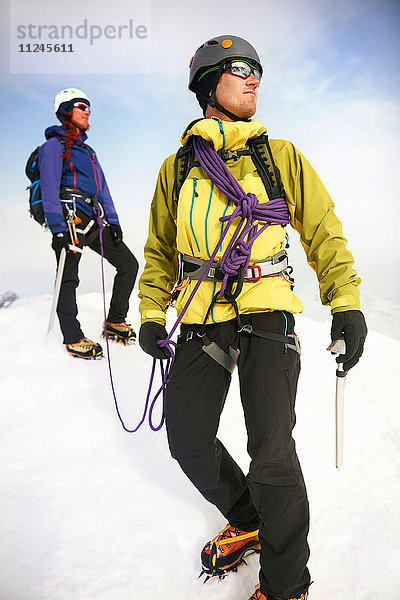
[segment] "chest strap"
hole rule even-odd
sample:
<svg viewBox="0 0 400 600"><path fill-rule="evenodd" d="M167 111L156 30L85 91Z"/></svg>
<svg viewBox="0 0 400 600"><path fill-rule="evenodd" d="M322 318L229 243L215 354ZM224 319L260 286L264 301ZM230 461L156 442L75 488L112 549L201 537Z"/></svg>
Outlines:
<svg viewBox="0 0 400 600"><path fill-rule="evenodd" d="M277 275L285 271L288 267L288 256L286 250L282 250L271 257L257 262L250 265L244 273L244 281L257 281L264 277L268 277ZM200 259L186 255L182 255L183 274L183 278L189 278L195 280L200 279L203 273L206 262ZM222 281L224 276L219 263L211 263L204 280L213 281Z"/></svg>

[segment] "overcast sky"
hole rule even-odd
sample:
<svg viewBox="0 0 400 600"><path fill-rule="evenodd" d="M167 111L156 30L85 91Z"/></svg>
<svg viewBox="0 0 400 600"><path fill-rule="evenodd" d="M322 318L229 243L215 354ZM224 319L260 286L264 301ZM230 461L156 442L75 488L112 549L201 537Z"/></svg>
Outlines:
<svg viewBox="0 0 400 600"><path fill-rule="evenodd" d="M51 106L56 93L67 86L84 89L92 101L91 127L88 143L96 149L111 189L127 242L143 265L143 244L146 238L148 210L161 161L179 147L178 138L189 121L201 115L194 95L187 90L188 63L197 46L214 35L232 34L247 38L256 48L265 67L256 117L268 127L271 138L291 139L313 165L332 196L363 282L363 289L388 299L398 299L399 250L398 245L399 201L398 158L400 154L399 131L399 42L400 8L396 0L278 0L218 1L127 2L69 1L67 14L55 13L54 2L15 0L10 13L5 1L1 3L1 75L2 183L0 197L1 222L0 293L12 288L19 296L50 292L54 275L54 256L50 248L51 236L28 218L25 163L32 149L44 141L43 130L56 122ZM75 74L48 74L49 62L44 53L16 55L17 44L40 41L16 38L15 24L40 23L45 24L64 23L98 25L129 23L147 26L147 38L140 40L75 40L85 57L74 61ZM99 291L99 261L89 253L81 263L81 291ZM294 261L299 285L315 280L298 246L296 232L292 233ZM10 74L10 57L15 72L17 59L26 60L24 74ZM65 72L67 57L60 54L53 58ZM111 56L103 53L112 47Z"/></svg>

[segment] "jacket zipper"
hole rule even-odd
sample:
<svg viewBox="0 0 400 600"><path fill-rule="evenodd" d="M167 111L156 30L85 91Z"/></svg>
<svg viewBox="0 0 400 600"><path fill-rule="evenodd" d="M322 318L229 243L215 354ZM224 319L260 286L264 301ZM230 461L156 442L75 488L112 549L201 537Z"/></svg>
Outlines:
<svg viewBox="0 0 400 600"><path fill-rule="evenodd" d="M209 257L209 259L211 255L209 251L208 242L208 218L210 209L214 185L214 181L212 181L211 184L211 189L208 206L205 221L205 235L206 247L207 253Z"/></svg>
<svg viewBox="0 0 400 600"><path fill-rule="evenodd" d="M72 160L70 162L70 167L73 173L74 179L74 188L77 189L76 180L76 172L74 168Z"/></svg>
<svg viewBox="0 0 400 600"><path fill-rule="evenodd" d="M97 193L96 191L95 197L97 197L100 190L100 188L98 176L99 175L98 172L96 172L97 167L95 162L95 158L93 154L92 156L89 151L88 151L91 161L94 173L95 180L97 188Z"/></svg>
<svg viewBox="0 0 400 600"><path fill-rule="evenodd" d="M193 178L193 191L191 207L190 212L190 224L193 235L197 246L198 252L200 252L199 243L198 245L197 239L195 235L194 229L193 227L192 216L194 205L194 200L196 195L197 179L198 178Z"/></svg>

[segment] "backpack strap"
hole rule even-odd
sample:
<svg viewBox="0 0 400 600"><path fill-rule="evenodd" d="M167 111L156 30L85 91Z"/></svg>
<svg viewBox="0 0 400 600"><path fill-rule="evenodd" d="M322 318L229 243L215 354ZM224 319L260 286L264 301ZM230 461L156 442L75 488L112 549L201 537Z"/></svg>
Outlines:
<svg viewBox="0 0 400 600"><path fill-rule="evenodd" d="M178 201L180 190L192 167L200 165L195 159L193 146L191 138L188 144L179 148L175 156L174 169L175 175L173 192L176 202ZM184 137L188 131L192 128L194 124L203 119L201 118L196 118L190 123L185 130L182 137Z"/></svg>
<svg viewBox="0 0 400 600"><path fill-rule="evenodd" d="M58 140L62 148L62 153L63 155L66 150L67 146L67 144L64 137L61 135L57 135L57 134L52 137L54 137ZM62 175L63 175L67 165L68 160L64 157L63 156Z"/></svg>
<svg viewBox="0 0 400 600"><path fill-rule="evenodd" d="M95 156L95 152L93 148L87 144L85 143L83 143L82 146L88 151L91 156Z"/></svg>
<svg viewBox="0 0 400 600"><path fill-rule="evenodd" d="M267 135L262 135L254 139L248 141L248 149L233 151L218 151L224 162L231 159L238 160L241 156L250 155L258 173L264 185L269 199L275 199L284 197L284 193L279 170L274 161ZM178 150L175 157L174 170L175 174L174 187L175 200L178 201L180 191L184 182L188 176L191 169L195 166L200 166L198 161L195 160L195 155L193 145L191 141L186 145Z"/></svg>
<svg viewBox="0 0 400 600"><path fill-rule="evenodd" d="M270 200L284 197L284 192L280 176L280 173L274 161L267 135L262 135L257 138L249 140L249 146L252 150L251 157L259 175L261 178L265 187Z"/></svg>
<svg viewBox="0 0 400 600"><path fill-rule="evenodd" d="M184 182L188 176L191 169L195 166L199 166L199 162L195 160L194 145L190 142L185 146L181 147L176 153L174 167L175 178L174 183L174 188L175 200L178 201L180 191Z"/></svg>

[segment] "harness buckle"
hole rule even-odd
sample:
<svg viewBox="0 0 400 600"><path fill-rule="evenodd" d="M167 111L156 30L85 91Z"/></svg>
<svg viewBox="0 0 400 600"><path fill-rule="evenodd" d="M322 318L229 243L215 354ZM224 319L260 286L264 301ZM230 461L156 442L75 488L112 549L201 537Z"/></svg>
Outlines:
<svg viewBox="0 0 400 600"><path fill-rule="evenodd" d="M238 329L238 333L242 333L243 332L251 334L253 330L253 329L252 325L248 324L241 326L239 330Z"/></svg>
<svg viewBox="0 0 400 600"><path fill-rule="evenodd" d="M237 151L225 150L223 154L223 156L225 159L226 160L231 160L232 158L236 160L239 158L238 155Z"/></svg>
<svg viewBox="0 0 400 600"><path fill-rule="evenodd" d="M189 340L193 339L193 331L189 331L188 333L187 331L186 340L187 341L191 341Z"/></svg>
<svg viewBox="0 0 400 600"><path fill-rule="evenodd" d="M261 269L260 265L255 264L253 265L249 265L248 269L255 270L257 271L257 275L255 276L250 277L246 277L246 281L258 281L261 279L262 275Z"/></svg>
<svg viewBox="0 0 400 600"><path fill-rule="evenodd" d="M196 335L201 338L203 338L206 334L208 332L203 332L202 334L200 330Z"/></svg>
<svg viewBox="0 0 400 600"><path fill-rule="evenodd" d="M293 338L294 343L294 347L295 351L299 354L300 357L301 353L301 348L300 339L295 333L291 333L287 336Z"/></svg>

